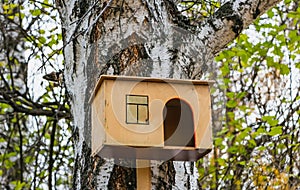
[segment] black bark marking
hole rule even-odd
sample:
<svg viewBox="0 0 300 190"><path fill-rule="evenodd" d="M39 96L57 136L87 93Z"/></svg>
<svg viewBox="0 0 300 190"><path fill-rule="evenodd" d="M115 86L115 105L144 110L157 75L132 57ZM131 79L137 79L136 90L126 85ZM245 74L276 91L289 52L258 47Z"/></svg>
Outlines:
<svg viewBox="0 0 300 190"><path fill-rule="evenodd" d="M147 1L145 2L143 1L142 3L146 10L147 10L149 17L150 18L152 19L153 18L155 22L157 22L157 18L155 17L153 9L147 4L145 3L149 3Z"/></svg>
<svg viewBox="0 0 300 190"><path fill-rule="evenodd" d="M79 163L84 163L81 166L80 170L81 176L81 183L80 187L88 189L90 185L90 175L92 171L91 172L92 167L91 152L91 148L85 143L87 142L83 142L82 149L82 155L80 159Z"/></svg>
<svg viewBox="0 0 300 190"><path fill-rule="evenodd" d="M79 157L77 156L74 161L74 169L73 174L72 185L72 189L76 189L77 185L76 180L77 180L79 176L78 175L80 172L80 170Z"/></svg>
<svg viewBox="0 0 300 190"><path fill-rule="evenodd" d="M91 149L84 141L82 147L81 153L82 151L82 155L80 156L77 155L75 159L74 173L73 178L73 188L71 189L77 189L77 187L79 184L77 184L77 180L80 174L81 179L79 183L80 183L80 188L81 187L84 189L90 189L90 179L89 177L91 173L92 165L91 156L90 158L91 153Z"/></svg>
<svg viewBox="0 0 300 190"><path fill-rule="evenodd" d="M108 189L111 190L135 190L137 186L136 181L136 170L134 166L135 166L135 160L115 160L116 164L115 164L111 174L110 177L108 184ZM127 166L129 167L124 167Z"/></svg>
<svg viewBox="0 0 300 190"><path fill-rule="evenodd" d="M76 1L75 4L73 11L73 15L74 14L76 18L80 18L83 17L88 10L90 5L89 4L90 1L80 0L78 1Z"/></svg>
<svg viewBox="0 0 300 190"><path fill-rule="evenodd" d="M91 147L85 142L83 142L82 149L82 153L81 157L77 156L75 160L75 168L73 182L73 189L75 189L79 185L75 182L78 177L78 173L82 174L81 175L80 185L81 189L94 189L94 187L97 187L97 177L100 173L100 169L101 167L105 162L105 160L99 157L91 157Z"/></svg>
<svg viewBox="0 0 300 190"><path fill-rule="evenodd" d="M214 19L208 19L208 21L207 21L209 25L213 28L214 31L218 31L219 29L214 25L213 20Z"/></svg>
<svg viewBox="0 0 300 190"><path fill-rule="evenodd" d="M95 177L99 175L101 171L100 172L101 166L103 166L105 164L105 160L103 158L96 156L95 158L94 156L93 162L93 166L94 166L92 170L93 176L92 181L91 179L91 183L92 187L97 187L98 185L97 177Z"/></svg>
<svg viewBox="0 0 300 190"><path fill-rule="evenodd" d="M84 126L85 124L84 133L84 138L88 146L91 146L91 134L92 124L91 120L92 116L91 111L91 107L89 103L89 99L91 95L91 93L96 85L96 82L98 78L97 74L99 73L99 70L97 66L97 61L99 60L98 55L97 53L98 49L96 45L92 45L90 54L87 61L87 64L85 64L84 71L85 76L89 76L87 78L87 86L85 90L85 94L86 94L84 102L84 115L85 113L84 120Z"/></svg>
<svg viewBox="0 0 300 190"><path fill-rule="evenodd" d="M233 9L233 5L232 2L228 2L226 3L217 10L214 17L220 19L227 18L228 16L232 16L234 13Z"/></svg>
<svg viewBox="0 0 300 190"><path fill-rule="evenodd" d="M166 7L167 12L168 10L170 20L172 20L174 24L176 24L184 29L186 29L190 31L195 31L196 27L198 27L192 24L191 25L190 19L182 14L178 9L174 1L168 0L164 0L164 3Z"/></svg>
<svg viewBox="0 0 300 190"><path fill-rule="evenodd" d="M66 7L66 4L64 0L56 0L55 2L56 6L61 8L62 9L64 7Z"/></svg>
<svg viewBox="0 0 300 190"><path fill-rule="evenodd" d="M77 69L76 65L77 63L77 53L76 55L77 51L77 40L75 39L73 39L73 44L72 42L73 50L73 74L75 74ZM73 80L73 77L72 78Z"/></svg>
<svg viewBox="0 0 300 190"><path fill-rule="evenodd" d="M158 182L156 185L156 189L159 190L172 190L172 186L175 185L175 176L176 172L172 161L169 161L165 162L159 166L159 171Z"/></svg>
<svg viewBox="0 0 300 190"><path fill-rule="evenodd" d="M253 15L253 19L255 19L259 16L261 12L259 8L261 2L259 1L255 11Z"/></svg>
<svg viewBox="0 0 300 190"><path fill-rule="evenodd" d="M239 17L241 16L235 15L234 15L229 19L234 22L234 25L232 27L233 32L237 35L234 36L236 37L242 32L243 28L243 22L242 18Z"/></svg>
<svg viewBox="0 0 300 190"><path fill-rule="evenodd" d="M235 34L236 38L241 32L243 29L243 19L238 15L237 15L233 9L233 3L231 2L227 2L216 12L214 17L218 19L224 19L232 21L235 24L232 26L232 30L236 35ZM214 30L218 29L214 26L213 21L209 21L209 23L213 28Z"/></svg>
<svg viewBox="0 0 300 190"><path fill-rule="evenodd" d="M170 55L170 61L174 62L175 63L178 59L179 57L178 52L179 54L179 50L175 48L170 48L169 47L168 52Z"/></svg>
<svg viewBox="0 0 300 190"><path fill-rule="evenodd" d="M106 59L108 59L105 66L101 72L106 72L110 67L113 68L114 75L118 75L125 71L127 75L128 74L138 76L149 76L153 68L153 61L149 55L144 44L144 40L139 37L135 33L133 35L126 39L120 42L123 49L122 49L116 44L111 46L108 51L112 53L112 55Z"/></svg>

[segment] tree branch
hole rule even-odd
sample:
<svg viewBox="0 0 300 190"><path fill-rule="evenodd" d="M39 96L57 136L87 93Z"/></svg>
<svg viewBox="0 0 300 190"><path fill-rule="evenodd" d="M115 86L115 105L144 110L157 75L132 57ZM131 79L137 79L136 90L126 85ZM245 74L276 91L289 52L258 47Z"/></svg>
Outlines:
<svg viewBox="0 0 300 190"><path fill-rule="evenodd" d="M18 104L8 95L4 93L2 93L4 100L2 100L0 101L8 104L13 108L15 112L25 113L29 115L36 116L44 116L62 118L71 118L70 113L60 110L51 109L53 110L47 110L40 108L27 108L23 106Z"/></svg>
<svg viewBox="0 0 300 190"><path fill-rule="evenodd" d="M235 0L230 2L225 3L214 15L203 22L200 26L200 31L198 35L199 37L207 47L208 51L210 52L212 57L221 51L225 46L236 38L240 34L242 30L246 28L259 16L263 14L267 10L271 8L282 0Z"/></svg>

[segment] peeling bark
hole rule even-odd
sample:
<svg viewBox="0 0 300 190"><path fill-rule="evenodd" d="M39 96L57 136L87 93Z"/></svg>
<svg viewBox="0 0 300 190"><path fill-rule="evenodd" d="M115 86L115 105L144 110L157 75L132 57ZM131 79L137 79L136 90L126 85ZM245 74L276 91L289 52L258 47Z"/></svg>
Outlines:
<svg viewBox="0 0 300 190"><path fill-rule="evenodd" d="M75 127L74 134L78 137L75 149L76 153L73 188L78 189L132 189L136 189L135 174L132 168L113 164L112 160L90 157L91 110L88 102L93 88L100 74L109 74L174 78L199 78L208 70L214 68L211 64L214 56L236 37L255 19L280 0L237 0L226 3L211 17L201 23L197 27L189 24L188 20L178 12L173 0L123 0L119 1L113 0L85 1L81 0L73 1L56 0L60 11L63 28L65 65L65 80L71 99ZM171 162L161 163L157 161L152 161L152 189L198 189L198 174L193 163L185 162Z"/></svg>

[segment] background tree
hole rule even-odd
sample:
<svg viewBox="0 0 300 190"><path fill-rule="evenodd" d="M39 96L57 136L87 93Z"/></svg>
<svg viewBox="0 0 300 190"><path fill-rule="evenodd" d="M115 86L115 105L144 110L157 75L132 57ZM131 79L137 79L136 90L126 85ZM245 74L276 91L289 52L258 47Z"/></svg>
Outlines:
<svg viewBox="0 0 300 190"><path fill-rule="evenodd" d="M1 121L1 155L2 167L0 171L3 187L43 188L71 184L68 175L71 166L74 170L72 189L136 189L135 169L123 166L133 164L129 161L98 158L90 156L90 135L91 131L89 97L100 74L108 74L173 78L214 79L218 82L213 89L214 110L213 127L215 136L214 149L211 155L195 163L185 162L165 162L151 161L153 189L195 189L206 188L213 189L230 188L234 189L247 188L259 189L266 188L294 188L299 186L299 99L299 30L299 14L298 1L287 0L270 9L280 1L241 0L229 1L178 1L166 0L152 1L144 0L135 1L131 0L69 1L57 0L55 5L47 1L31 1L22 3L10 1L2 2L1 18L3 46L1 54ZM44 93L38 94L32 92L27 70L39 68L37 72L48 73L54 70L58 71L64 67L64 83L43 83ZM56 7L60 13L62 35L59 34L60 24L44 25L56 19ZM73 123L74 127L70 128L68 97L72 106ZM60 38L64 43L64 65L59 57L61 45ZM75 157L73 166L73 151L70 140L71 135L74 143ZM32 60L38 60L38 66L28 68ZM23 73L19 85L15 85L18 77L17 73ZM28 49L29 58L21 53L23 49ZM68 93L66 97L64 85L66 85ZM12 28L12 33L7 32L7 28ZM252 23L250 29L241 34ZM268 12L258 19L268 8ZM10 37L18 40L5 40Z"/></svg>
<svg viewBox="0 0 300 190"><path fill-rule="evenodd" d="M219 125L222 130L215 133L215 149L210 161L211 165L206 165L202 159L201 163L207 167L200 169L202 186L220 188L225 187L233 189L297 189L300 183L299 178L299 144L300 140L299 133L299 28L299 9L298 2L287 1L269 11L258 20L254 22L250 29L242 34L225 50L215 57L221 72L217 72L219 85L217 94L223 94L222 98L216 97L215 107L223 105L218 113L222 112L223 122Z"/></svg>
<svg viewBox="0 0 300 190"><path fill-rule="evenodd" d="M70 139L69 124L70 126L70 115L65 96L65 89L61 86L57 86L42 79L42 73L53 71L63 67L61 63L61 35L60 28L56 20L59 14L53 4L47 1L40 2L36 1L1 1L0 8L0 90L0 189L42 189L55 187L68 188L70 183L73 149Z"/></svg>

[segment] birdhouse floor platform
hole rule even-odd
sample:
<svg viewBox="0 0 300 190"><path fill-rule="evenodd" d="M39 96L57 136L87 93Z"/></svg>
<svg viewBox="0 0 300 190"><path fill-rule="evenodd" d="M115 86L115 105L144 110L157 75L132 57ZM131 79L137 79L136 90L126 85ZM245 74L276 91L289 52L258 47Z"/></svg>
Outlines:
<svg viewBox="0 0 300 190"><path fill-rule="evenodd" d="M135 159L158 160L163 160L168 161L166 160L179 161L196 161L201 158L205 155L209 153L212 149L202 149L191 147L176 147L172 146L156 147L138 147L111 145L104 145L101 150L97 155L101 157L116 158Z"/></svg>

